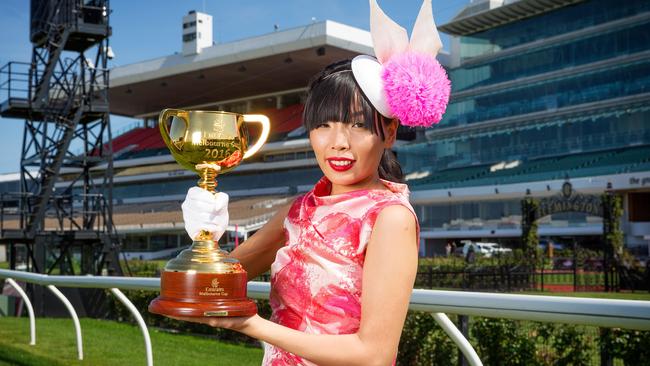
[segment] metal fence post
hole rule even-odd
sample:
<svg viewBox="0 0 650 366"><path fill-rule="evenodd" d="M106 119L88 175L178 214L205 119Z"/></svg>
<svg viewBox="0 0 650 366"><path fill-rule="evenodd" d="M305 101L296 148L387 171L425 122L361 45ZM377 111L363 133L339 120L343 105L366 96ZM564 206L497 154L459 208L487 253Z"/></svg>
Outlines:
<svg viewBox="0 0 650 366"><path fill-rule="evenodd" d="M431 313L435 320L443 329L459 348L468 361L471 366L482 366L483 364L472 346L469 342L458 329L444 313Z"/></svg>
<svg viewBox="0 0 650 366"><path fill-rule="evenodd" d="M153 362L152 349L150 337L146 324L140 313L130 300L117 288L111 288L110 291L125 305L135 318L142 332L144 338L146 351L147 366L153 366Z"/></svg>
<svg viewBox="0 0 650 366"><path fill-rule="evenodd" d="M469 339L469 326L468 321L469 317L465 315L459 315L458 317L458 321L461 334L467 339ZM461 349L459 347L458 364L460 366L467 366L468 364L467 359L464 355Z"/></svg>
<svg viewBox="0 0 650 366"><path fill-rule="evenodd" d="M600 366L613 366L613 356L611 353L611 330L608 328L600 328Z"/></svg>
<svg viewBox="0 0 650 366"><path fill-rule="evenodd" d="M19 285L11 278L6 278L7 282L16 289L16 290L22 298L27 308L30 321L30 345L36 345L35 323L35 319L34 312L31 302L29 298L20 285Z"/></svg>
<svg viewBox="0 0 650 366"><path fill-rule="evenodd" d="M55 294L64 304L72 317L75 328L76 338L77 342L78 358L79 360L83 360L83 350L82 337L79 319L76 312L74 308L62 292L52 285L47 285L47 288Z"/></svg>

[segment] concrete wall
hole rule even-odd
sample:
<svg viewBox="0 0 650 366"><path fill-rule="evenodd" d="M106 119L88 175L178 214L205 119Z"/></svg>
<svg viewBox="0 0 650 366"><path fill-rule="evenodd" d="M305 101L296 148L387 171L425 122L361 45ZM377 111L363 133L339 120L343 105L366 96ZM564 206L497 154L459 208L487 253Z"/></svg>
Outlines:
<svg viewBox="0 0 650 366"><path fill-rule="evenodd" d="M8 260L7 257L7 246L5 245L0 245L0 262L4 262Z"/></svg>

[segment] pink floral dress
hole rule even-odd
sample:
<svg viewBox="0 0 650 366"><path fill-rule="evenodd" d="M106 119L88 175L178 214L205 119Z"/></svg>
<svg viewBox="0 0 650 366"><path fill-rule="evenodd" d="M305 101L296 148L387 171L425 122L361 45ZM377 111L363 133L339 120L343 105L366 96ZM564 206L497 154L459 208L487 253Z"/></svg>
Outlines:
<svg viewBox="0 0 650 366"><path fill-rule="evenodd" d="M358 330L360 323L363 264L365 259L365 250L377 217L383 208L392 205L402 205L414 211L408 200L409 191L406 185L382 180L387 190L360 190L331 196L331 183L323 177L311 191L295 200L284 222L287 240L286 245L277 252L276 258L271 267L271 286L270 303L273 313L271 320L281 325L312 334L352 334ZM273 346L266 344L263 365L281 366L290 365L314 365L300 357Z"/></svg>

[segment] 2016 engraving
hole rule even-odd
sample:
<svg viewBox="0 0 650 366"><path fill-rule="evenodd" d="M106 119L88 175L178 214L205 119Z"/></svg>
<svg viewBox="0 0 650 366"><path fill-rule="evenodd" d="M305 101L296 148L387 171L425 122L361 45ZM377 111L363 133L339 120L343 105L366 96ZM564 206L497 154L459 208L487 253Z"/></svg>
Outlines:
<svg viewBox="0 0 650 366"><path fill-rule="evenodd" d="M207 159L224 159L230 155L229 151L221 149L205 149L205 152L204 157Z"/></svg>

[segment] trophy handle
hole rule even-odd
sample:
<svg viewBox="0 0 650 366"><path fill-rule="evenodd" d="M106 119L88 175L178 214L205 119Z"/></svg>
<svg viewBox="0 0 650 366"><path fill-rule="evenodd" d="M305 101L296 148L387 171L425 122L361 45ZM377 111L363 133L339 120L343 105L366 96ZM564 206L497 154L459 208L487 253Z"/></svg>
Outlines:
<svg viewBox="0 0 650 366"><path fill-rule="evenodd" d="M164 142L169 149L177 153L180 152L175 144L171 141L169 128L166 123L169 117L177 117L183 119L186 125L186 129L189 125L188 115L187 111L182 110L178 109L164 109L159 116L159 128Z"/></svg>
<svg viewBox="0 0 650 366"><path fill-rule="evenodd" d="M262 124L262 131L258 139L253 146L248 149L244 154L243 159L247 159L256 153L262 146L266 141L269 135L270 129L270 123L269 118L263 115L253 114L249 114L247 115L243 115L243 120L247 123L252 122L256 122Z"/></svg>

